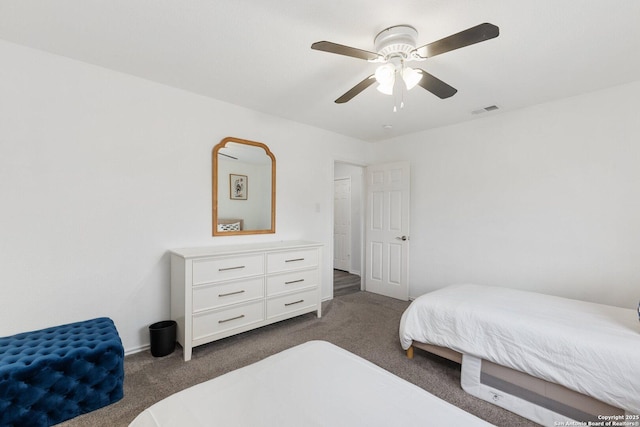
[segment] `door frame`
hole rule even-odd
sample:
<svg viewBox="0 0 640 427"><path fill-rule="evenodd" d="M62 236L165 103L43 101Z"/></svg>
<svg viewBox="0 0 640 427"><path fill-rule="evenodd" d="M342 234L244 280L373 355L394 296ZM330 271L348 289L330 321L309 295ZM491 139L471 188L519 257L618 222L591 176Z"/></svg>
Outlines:
<svg viewBox="0 0 640 427"><path fill-rule="evenodd" d="M353 224L351 220L352 214L351 204L352 202L352 179L350 175L348 176L340 176L334 177L334 270L335 268L335 227L335 185L337 181L349 181L349 190L348 201L349 203L347 215L349 224L347 228L347 238L348 259L347 272L352 273L352 269L351 256L353 251L352 249L352 245L353 229L352 231Z"/></svg>
<svg viewBox="0 0 640 427"><path fill-rule="evenodd" d="M334 193L335 167L336 163L341 163L357 167L361 169L363 174L363 180L360 197L360 213L359 224L360 238L358 244L359 244L360 260L360 289L365 290L364 270L365 266L365 257L364 253L365 247L365 224L364 224L366 212L365 213L366 205L366 184L364 175L368 164L339 158L333 158L331 165L332 178L331 183L331 192L332 196ZM333 280L333 262L334 254L333 252L335 243L333 237L333 213L335 208L334 203L334 198L335 197L331 197L332 229L330 250L331 252L330 257L332 265L331 283L330 290L330 299L334 299L333 290L334 285Z"/></svg>

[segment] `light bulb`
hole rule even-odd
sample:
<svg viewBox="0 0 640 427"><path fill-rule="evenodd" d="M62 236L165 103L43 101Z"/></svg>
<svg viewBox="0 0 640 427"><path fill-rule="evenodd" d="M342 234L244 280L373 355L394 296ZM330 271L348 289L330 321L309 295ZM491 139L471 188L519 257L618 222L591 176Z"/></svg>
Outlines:
<svg viewBox="0 0 640 427"><path fill-rule="evenodd" d="M375 77L378 82L382 85L386 85L391 84L392 86L395 79L395 72L396 70L394 65L390 63L386 63L378 67L375 72Z"/></svg>
<svg viewBox="0 0 640 427"><path fill-rule="evenodd" d="M377 90L382 93L386 95L392 95L393 93L394 83L393 81L387 84L380 84L377 86Z"/></svg>
<svg viewBox="0 0 640 427"><path fill-rule="evenodd" d="M402 77L408 90L410 90L414 87L419 83L423 76L421 73L409 67L405 67L402 72Z"/></svg>

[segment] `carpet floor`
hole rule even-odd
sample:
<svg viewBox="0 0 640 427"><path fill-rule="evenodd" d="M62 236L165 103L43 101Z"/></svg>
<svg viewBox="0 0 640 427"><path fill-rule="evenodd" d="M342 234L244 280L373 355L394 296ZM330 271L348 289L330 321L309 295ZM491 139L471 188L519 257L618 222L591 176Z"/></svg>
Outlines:
<svg viewBox="0 0 640 427"><path fill-rule="evenodd" d="M467 394L460 388L460 365L418 350L413 360L407 358L399 343L398 333L399 319L409 303L366 292L357 292L335 298L323 304L323 316L319 319L313 314L308 314L194 348L192 361L183 362L181 347L177 347L175 352L165 357L153 358L148 350L125 357L124 399L114 404L58 425L63 426L126 426L144 409L163 398L183 389L255 362L283 350L310 340L325 340L356 354L447 401L497 426L536 426L532 422Z"/></svg>
<svg viewBox="0 0 640 427"><path fill-rule="evenodd" d="M360 291L361 285L361 277L357 275L348 273L349 272L334 269L334 277L333 275L334 283L334 298L346 295L352 293Z"/></svg>

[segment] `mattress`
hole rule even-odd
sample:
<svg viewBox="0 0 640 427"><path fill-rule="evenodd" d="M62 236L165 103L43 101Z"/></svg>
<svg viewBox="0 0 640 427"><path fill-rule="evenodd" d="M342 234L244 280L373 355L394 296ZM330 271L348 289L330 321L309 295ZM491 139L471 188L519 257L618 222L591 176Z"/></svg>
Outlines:
<svg viewBox="0 0 640 427"><path fill-rule="evenodd" d="M440 399L420 388L341 348L324 341L310 341L269 357L261 361L181 391L151 406L137 416L130 425L131 427L206 426L216 425L233 426L349 426L434 425L489 426L486 422Z"/></svg>
<svg viewBox="0 0 640 427"><path fill-rule="evenodd" d="M444 347L507 367L563 386L634 414L640 413L640 328L634 310L615 307L512 289L475 285L453 285L424 295L414 300L401 319L400 338L403 349L409 348L413 340Z"/></svg>

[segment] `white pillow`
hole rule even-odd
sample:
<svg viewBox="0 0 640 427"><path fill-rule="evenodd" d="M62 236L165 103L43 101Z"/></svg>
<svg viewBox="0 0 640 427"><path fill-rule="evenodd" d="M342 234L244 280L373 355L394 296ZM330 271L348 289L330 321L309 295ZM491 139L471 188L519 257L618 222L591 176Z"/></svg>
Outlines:
<svg viewBox="0 0 640 427"><path fill-rule="evenodd" d="M240 231L240 224L241 223L237 222L236 223L226 224L218 224L218 231Z"/></svg>

